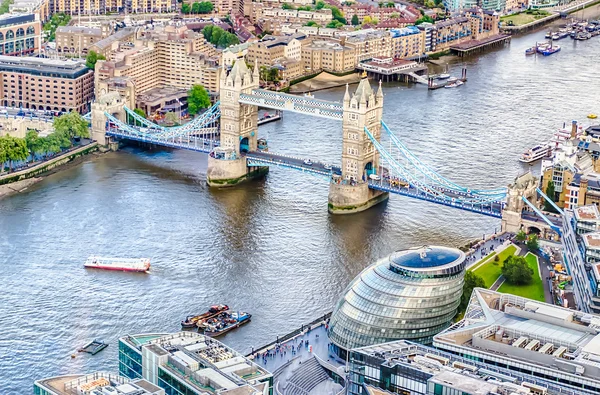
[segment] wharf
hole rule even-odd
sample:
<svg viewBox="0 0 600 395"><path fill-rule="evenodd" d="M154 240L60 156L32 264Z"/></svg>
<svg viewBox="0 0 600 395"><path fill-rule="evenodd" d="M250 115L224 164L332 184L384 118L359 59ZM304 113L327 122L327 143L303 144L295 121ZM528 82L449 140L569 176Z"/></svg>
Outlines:
<svg viewBox="0 0 600 395"><path fill-rule="evenodd" d="M511 36L506 34L496 34L485 39L479 40L471 40L467 41L454 45L450 47L451 52L455 53L457 56L461 57L484 51L486 48L490 47L503 46L511 41Z"/></svg>
<svg viewBox="0 0 600 395"><path fill-rule="evenodd" d="M438 89L443 88L451 82L447 80L443 80L440 82L433 82L436 80L433 78L429 78L427 84L428 82L428 89L430 90L434 90ZM464 84L467 80L466 73L466 68L463 68L462 71L461 77L456 80L463 82Z"/></svg>
<svg viewBox="0 0 600 395"><path fill-rule="evenodd" d="M390 57L375 57L368 61L362 62L357 65L357 69L363 70L370 77L374 77L385 82L393 81L426 83L427 79L428 69L426 65L417 62L413 60L403 59L394 59Z"/></svg>

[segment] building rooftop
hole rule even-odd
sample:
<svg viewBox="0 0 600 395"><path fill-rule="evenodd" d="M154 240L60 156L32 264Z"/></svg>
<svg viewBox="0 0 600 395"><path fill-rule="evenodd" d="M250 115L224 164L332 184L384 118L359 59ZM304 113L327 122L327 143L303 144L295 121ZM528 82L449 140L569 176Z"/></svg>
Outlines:
<svg viewBox="0 0 600 395"><path fill-rule="evenodd" d="M73 375L61 376L39 380L35 381L35 386L51 393L61 395L99 394L124 395L165 395L164 390L143 379L131 380L114 374L102 372L97 372L92 374L82 375ZM95 390L101 390L104 392L91 392Z"/></svg>
<svg viewBox="0 0 600 395"><path fill-rule="evenodd" d="M45 58L29 57L21 57L0 55L0 71L19 72L27 73L37 75L41 75L68 78L76 78L90 71L83 62L71 60L62 60Z"/></svg>
<svg viewBox="0 0 600 395"><path fill-rule="evenodd" d="M80 34L100 36L102 35L102 31L100 28L96 28L81 26L59 26L56 31L56 33L61 33Z"/></svg>
<svg viewBox="0 0 600 395"><path fill-rule="evenodd" d="M16 24L31 22L35 21L37 15L28 13L9 13L7 14L0 15L0 27L4 27Z"/></svg>
<svg viewBox="0 0 600 395"><path fill-rule="evenodd" d="M223 393L236 394L236 392L219 392L226 390L231 391L240 387L249 387L257 391L258 381L263 381L272 377L271 373L236 351L216 340L198 333L190 332L182 332L174 334L164 335L154 334L127 336L119 339L141 352L142 348L167 362L161 364L164 369L183 380L189 385L208 394ZM244 390L240 390L242 395Z"/></svg>
<svg viewBox="0 0 600 395"><path fill-rule="evenodd" d="M591 249L600 249L600 233L598 232L594 232L590 233L587 233L582 235L583 240L586 247L586 248Z"/></svg>
<svg viewBox="0 0 600 395"><path fill-rule="evenodd" d="M580 220L584 221L589 220L600 220L600 213L596 205L587 205L585 206L581 206L574 209L574 212L576 220Z"/></svg>
<svg viewBox="0 0 600 395"><path fill-rule="evenodd" d="M440 348L465 349L464 353L475 352L493 355L497 359L517 361L521 364L531 364L532 369L545 369L556 377L557 371L562 376L569 377L570 382L579 382L581 377L587 379L589 389L600 389L600 346L600 316L589 314L520 297L477 288L474 291L464 319L434 337L433 345Z"/></svg>

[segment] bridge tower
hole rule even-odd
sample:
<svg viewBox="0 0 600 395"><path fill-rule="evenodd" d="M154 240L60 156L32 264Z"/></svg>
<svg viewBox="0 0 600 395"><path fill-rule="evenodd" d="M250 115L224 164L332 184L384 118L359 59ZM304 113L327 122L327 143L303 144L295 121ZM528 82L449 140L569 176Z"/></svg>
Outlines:
<svg viewBox="0 0 600 395"><path fill-rule="evenodd" d="M107 146L110 142L106 136L107 120L105 113L109 113L122 122L126 122L126 114L124 108L125 103L122 96L116 92L109 92L99 97L91 106L91 139L97 141L100 146Z"/></svg>
<svg viewBox="0 0 600 395"><path fill-rule="evenodd" d="M269 167L247 167L246 158L241 155L245 152L257 150L257 135L258 107L254 105L240 104L239 100L242 93L251 94L251 90L259 88L259 70L256 61L253 72L247 67L244 57L240 56L228 73L223 70L220 80L220 108L221 112L220 125L220 146L208 157L207 182L209 186L218 187L233 186L245 180L259 176L267 172Z"/></svg>
<svg viewBox="0 0 600 395"><path fill-rule="evenodd" d="M377 173L379 166L379 154L364 131L366 126L376 139L380 139L383 104L383 95L380 81L378 92L376 94L372 89L365 73L354 94L350 96L347 85L343 103L343 122L342 129L343 133L341 178L332 178L329 195L329 212L335 214L347 214L363 211L388 198L388 193L369 189L368 185L369 175Z"/></svg>
<svg viewBox="0 0 600 395"><path fill-rule="evenodd" d="M522 199L523 196L531 202L535 202L536 195L536 189L538 185L538 179L533 176L531 172L528 172L516 178L513 184L508 186L507 197L507 202L506 206L502 212L502 218L501 227L502 231L515 233L521 230L523 222L522 217L523 209L527 208L526 204Z"/></svg>

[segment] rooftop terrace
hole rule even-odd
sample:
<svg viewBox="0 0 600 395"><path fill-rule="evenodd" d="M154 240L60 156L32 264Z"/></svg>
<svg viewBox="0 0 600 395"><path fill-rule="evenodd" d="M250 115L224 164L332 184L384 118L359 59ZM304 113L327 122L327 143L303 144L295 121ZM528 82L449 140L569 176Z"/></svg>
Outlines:
<svg viewBox="0 0 600 395"><path fill-rule="evenodd" d="M73 375L61 376L35 381L35 387L48 391L52 394L67 395L78 395L92 391L96 389L111 392L102 392L102 394L109 393L112 395L165 395L164 390L156 386L145 380L132 380L113 374L102 372L98 372L86 375Z"/></svg>

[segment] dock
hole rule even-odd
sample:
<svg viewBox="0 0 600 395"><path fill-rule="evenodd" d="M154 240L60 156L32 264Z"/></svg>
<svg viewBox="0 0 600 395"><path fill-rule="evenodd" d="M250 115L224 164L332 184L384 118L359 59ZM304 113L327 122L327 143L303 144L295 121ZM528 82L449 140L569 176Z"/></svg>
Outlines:
<svg viewBox="0 0 600 395"><path fill-rule="evenodd" d="M357 69L363 70L369 77L373 77L384 82L394 81L407 82L413 82L427 84L427 79L428 69L426 65L413 60L403 59L394 59L390 57L375 57L368 61L362 62L357 65Z"/></svg>
<svg viewBox="0 0 600 395"><path fill-rule="evenodd" d="M454 45L450 46L450 51L456 55L462 57L481 52L488 48L493 47L498 47L503 46L510 42L511 36L507 34L497 34L487 38L479 40L470 40Z"/></svg>
<svg viewBox="0 0 600 395"><path fill-rule="evenodd" d="M428 86L428 90L434 90L438 89L443 88L451 82L447 80L443 80L440 82L434 82L437 81L433 78L428 78L427 84ZM464 83L467 81L467 72L466 67L462 69L461 77L456 80L458 80Z"/></svg>

